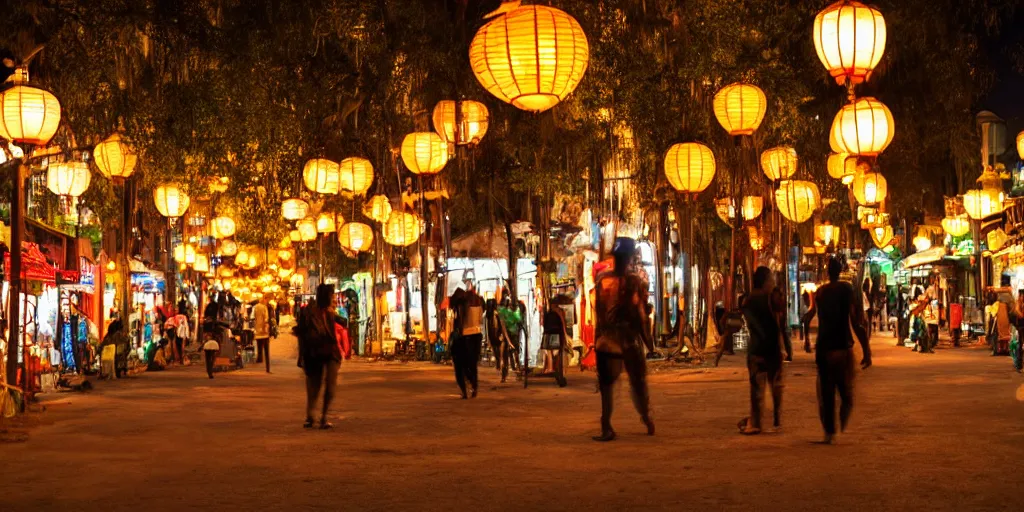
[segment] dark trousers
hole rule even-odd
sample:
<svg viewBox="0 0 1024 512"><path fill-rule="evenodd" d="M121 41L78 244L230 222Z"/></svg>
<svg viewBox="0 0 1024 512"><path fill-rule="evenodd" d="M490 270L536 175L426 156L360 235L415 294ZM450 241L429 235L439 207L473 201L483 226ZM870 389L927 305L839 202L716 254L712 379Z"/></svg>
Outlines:
<svg viewBox="0 0 1024 512"><path fill-rule="evenodd" d="M323 392L321 418L325 420L331 403L334 397L338 374L341 362L330 359L326 360L306 360L303 367L306 377L307 402L306 411L306 416L310 421L314 416L317 402L322 388Z"/></svg>
<svg viewBox="0 0 1024 512"><path fill-rule="evenodd" d="M602 406L601 422L602 432L606 433L612 431L611 420L614 402L614 386L624 369L628 373L632 399L635 408L645 422L649 420L649 394L646 379L646 361L640 346L635 346L625 350L622 355L599 351L596 352L598 380L600 389Z"/></svg>
<svg viewBox="0 0 1024 512"><path fill-rule="evenodd" d="M255 339L257 351L257 363L264 362L265 360L266 370L268 374L270 371L269 338Z"/></svg>
<svg viewBox="0 0 1024 512"><path fill-rule="evenodd" d="M184 351L184 339L176 336L174 340L175 345L176 349L176 353L178 360L178 364L183 364L184 354L183 349Z"/></svg>
<svg viewBox="0 0 1024 512"><path fill-rule="evenodd" d="M206 369L209 377L213 379L214 363L218 350L204 350L205 355L205 359Z"/></svg>
<svg viewBox="0 0 1024 512"><path fill-rule="evenodd" d="M478 366L483 340L482 333L456 337L451 344L451 352L456 381L463 396L467 395L466 380L468 380L472 390L475 394L478 384Z"/></svg>
<svg viewBox="0 0 1024 512"><path fill-rule="evenodd" d="M748 367L750 387L750 397L751 407L750 414L751 428L760 429L764 406L764 397L766 389L770 387L773 404L773 425L777 427L781 425L781 412L783 389L783 365L781 359L770 359L750 354L748 358Z"/></svg>
<svg viewBox="0 0 1024 512"><path fill-rule="evenodd" d="M928 324L927 329L928 333L926 345L928 351L930 351L938 344L939 332L939 328L938 324Z"/></svg>
<svg viewBox="0 0 1024 512"><path fill-rule="evenodd" d="M820 419L826 434L831 435L836 434L836 415L835 398L837 392L841 401L839 413L841 430L845 429L853 407L854 375L854 356L852 350L833 350L817 353L816 362L818 372L817 387Z"/></svg>

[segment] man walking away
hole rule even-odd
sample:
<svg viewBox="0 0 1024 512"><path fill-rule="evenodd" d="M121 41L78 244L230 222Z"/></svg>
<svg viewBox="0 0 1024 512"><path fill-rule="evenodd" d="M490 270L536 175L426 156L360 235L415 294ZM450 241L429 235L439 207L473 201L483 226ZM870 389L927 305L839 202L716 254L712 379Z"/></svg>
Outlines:
<svg viewBox="0 0 1024 512"><path fill-rule="evenodd" d="M257 351L257 364L261 362L265 361L266 373L270 374L270 357L269 350L270 330L271 319L266 297L264 297L253 307L254 331L254 335Z"/></svg>
<svg viewBox="0 0 1024 512"><path fill-rule="evenodd" d="M628 372L634 405L647 429L648 435L654 435L655 429L649 410L649 395L646 380L646 362L640 341L653 353L654 345L644 309L648 301L646 289L640 276L628 270L635 253L635 240L628 238L617 238L613 249L614 265L612 269L601 272L596 279L595 316L595 347L602 406L601 425L601 435L594 437L594 441L613 441L617 436L611 425L614 396L614 385L624 369Z"/></svg>
<svg viewBox="0 0 1024 512"><path fill-rule="evenodd" d="M755 435L760 433L765 388L770 386L773 400L774 428L778 430L781 426L781 408L783 385L782 375L783 361L787 353L778 319L774 297L775 281L769 268L762 266L756 269L752 282L754 289L740 308L750 331L750 343L748 351L748 367L750 387L750 415L746 422L741 422L741 433L745 435Z"/></svg>
<svg viewBox="0 0 1024 512"><path fill-rule="evenodd" d="M451 349L454 370L457 383L460 389L462 400L470 396L475 398L478 390L478 365L483 339L482 329L484 301L473 289L471 283L467 283L468 288L464 290L457 290L450 299L450 305L456 314L454 334ZM467 394L466 381L469 381L470 389Z"/></svg>
<svg viewBox="0 0 1024 512"><path fill-rule="evenodd" d="M321 284L316 288L316 303L305 306L300 313L299 321L295 329L299 342L299 358L298 365L303 369L306 376L306 386L307 396L305 428L312 428L314 423L314 412L322 388L323 396L319 429L329 429L334 426L326 420L329 408L333 399L342 356L335 330L337 315L333 307L334 293L333 285Z"/></svg>
<svg viewBox="0 0 1024 512"><path fill-rule="evenodd" d="M841 401L839 412L841 431L845 431L853 406L854 357L851 327L863 349L862 370L872 365L868 333L865 327L866 320L861 309L856 308L853 285L838 280L845 263L838 257L834 257L828 261L829 283L818 289L813 308L808 314L812 319L814 314L818 314L819 328L815 350L818 379L819 414L825 433L823 444L836 444L835 396L838 391Z"/></svg>

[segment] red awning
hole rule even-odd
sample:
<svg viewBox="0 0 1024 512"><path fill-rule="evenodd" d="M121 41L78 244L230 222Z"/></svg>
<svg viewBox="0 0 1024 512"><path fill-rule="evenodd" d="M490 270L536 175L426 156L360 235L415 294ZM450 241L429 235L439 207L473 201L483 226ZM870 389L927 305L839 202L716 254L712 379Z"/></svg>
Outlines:
<svg viewBox="0 0 1024 512"><path fill-rule="evenodd" d="M21 279L28 281L38 281L51 286L56 286L56 269L46 259L40 250L37 244L26 242L22 242L22 268ZM10 253L5 254L4 264L5 274L10 275L11 271Z"/></svg>

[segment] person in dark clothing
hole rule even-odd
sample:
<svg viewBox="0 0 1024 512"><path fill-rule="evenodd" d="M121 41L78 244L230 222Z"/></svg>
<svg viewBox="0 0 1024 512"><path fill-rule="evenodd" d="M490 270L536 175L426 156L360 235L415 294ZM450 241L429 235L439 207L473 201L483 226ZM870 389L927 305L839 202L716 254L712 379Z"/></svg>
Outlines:
<svg viewBox="0 0 1024 512"><path fill-rule="evenodd" d="M778 287L774 287L771 292L771 302L772 310L776 317L776 322L779 327L780 333L783 338L785 353L785 361L790 362L793 360L793 355L792 344L789 330L786 326L786 317L787 306L784 292Z"/></svg>
<svg viewBox="0 0 1024 512"><path fill-rule="evenodd" d="M804 342L804 350L807 354L812 352L812 348L810 340L810 319L805 320L803 319L806 314L812 307L812 296L806 289L801 295L802 308L801 313L801 336Z"/></svg>
<svg viewBox="0 0 1024 512"><path fill-rule="evenodd" d="M484 300L470 286L465 290L459 289L451 296L450 305L456 316L451 347L452 360L457 384L460 389L462 400L470 396L475 398L478 391L478 375L477 368L483 341L482 327L483 319ZM470 389L468 394L466 384L469 380Z"/></svg>
<svg viewBox="0 0 1024 512"><path fill-rule="evenodd" d="M872 365L868 333L863 309L857 306L855 298L856 289L849 283L838 281L845 263L838 257L833 257L828 264L829 283L817 290L813 308L807 313L808 317L818 316L819 330L815 348L818 377L819 414L825 434L823 443L832 444L836 443L835 396L838 391L841 402L839 411L840 421L840 431L845 431L853 406L854 361L852 329L863 349L862 370Z"/></svg>
<svg viewBox="0 0 1024 512"><path fill-rule="evenodd" d="M123 323L119 320L114 320L109 325L104 339L101 345L113 345L115 348L115 377L120 378L128 375L128 365L129 353L131 349L130 344L130 340L124 331Z"/></svg>
<svg viewBox="0 0 1024 512"><path fill-rule="evenodd" d="M641 277L628 269L636 251L635 241L629 238L617 238L613 249L614 265L612 269L601 272L595 280L595 345L599 386L602 404L601 425L601 435L594 437L594 441L613 441L617 436L610 423L614 402L614 386L624 369L628 374L634 405L647 429L648 435L655 435L655 426L650 414L648 389L646 379L646 363L641 342L646 346L648 351L654 352L654 343L644 311L647 301L647 289Z"/></svg>
<svg viewBox="0 0 1024 512"><path fill-rule="evenodd" d="M781 427L781 411L783 384L782 364L786 354L781 326L778 322L779 317L774 297L775 281L770 269L762 266L757 268L753 276L752 282L754 289L740 307L750 332L750 342L748 350L748 370L749 374L751 407L750 416L740 423L741 434L754 435L761 433L761 421L765 389L770 386L773 402L773 426L777 429Z"/></svg>
<svg viewBox="0 0 1024 512"><path fill-rule="evenodd" d="M298 322L294 330L299 342L299 358L298 365L303 369L306 376L306 387L307 395L305 428L313 428L316 405L322 388L323 396L319 429L330 429L334 425L327 421L327 415L334 396L337 378L340 367L342 356L334 324L339 322L334 306L334 285L320 284L316 291L316 303L308 305L302 309Z"/></svg>

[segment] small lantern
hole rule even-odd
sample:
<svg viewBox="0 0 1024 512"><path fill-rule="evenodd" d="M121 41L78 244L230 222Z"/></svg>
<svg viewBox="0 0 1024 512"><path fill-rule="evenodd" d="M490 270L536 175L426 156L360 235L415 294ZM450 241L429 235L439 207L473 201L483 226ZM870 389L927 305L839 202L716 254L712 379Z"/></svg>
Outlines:
<svg viewBox="0 0 1024 512"><path fill-rule="evenodd" d="M816 16L813 28L813 39L818 56L821 62L840 85L845 83L858 84L870 78L871 73L878 64L885 49L887 33L884 18L878 10L853 0L841 0L828 6Z"/></svg>
<svg viewBox="0 0 1024 512"><path fill-rule="evenodd" d="M292 239L287 235L282 238L283 239L279 242L278 247L279 248L284 249L292 247Z"/></svg>
<svg viewBox="0 0 1024 512"><path fill-rule="evenodd" d="M302 242L307 242L315 240L317 237L317 224L315 220L311 218L308 218L297 221L296 225L296 229L299 233L301 243Z"/></svg>
<svg viewBox="0 0 1024 512"><path fill-rule="evenodd" d="M749 84L737 83L726 86L714 96L713 103L714 114L721 125L731 136L752 135L758 128L763 120L766 110L766 98L764 92L756 86Z"/></svg>
<svg viewBox="0 0 1024 512"><path fill-rule="evenodd" d="M249 259L249 254L243 247L237 251L234 262L236 266L240 267L244 267L247 263Z"/></svg>
<svg viewBox="0 0 1024 512"><path fill-rule="evenodd" d="M419 238L422 227L422 222L416 215L400 211L393 211L387 222L385 222L382 228L382 234L386 242L391 245L403 247L408 246L416 242Z"/></svg>
<svg viewBox="0 0 1024 512"><path fill-rule="evenodd" d="M815 231L816 241L822 246L826 247L835 243L837 243L840 237L840 227L826 223L815 226Z"/></svg>
<svg viewBox="0 0 1024 512"><path fill-rule="evenodd" d="M137 156L133 148L124 141L120 133L115 132L94 148L93 153L94 161L97 167L103 175L111 179L126 179L132 175L137 163Z"/></svg>
<svg viewBox="0 0 1024 512"><path fill-rule="evenodd" d="M293 274L290 279L290 285L294 288L301 288L304 283L304 279L302 274Z"/></svg>
<svg viewBox="0 0 1024 512"><path fill-rule="evenodd" d="M758 229L754 226L750 226L748 229L748 237L750 246L754 251L758 251L763 250L767 243L766 237L759 233Z"/></svg>
<svg viewBox="0 0 1024 512"><path fill-rule="evenodd" d="M161 215L168 218L177 218L183 216L187 210L190 204L190 198L181 188L174 184L162 184L154 189L154 200L156 208Z"/></svg>
<svg viewBox="0 0 1024 512"><path fill-rule="evenodd" d="M458 129L458 138L456 142L456 102L451 100L444 100L437 103L433 110L432 119L435 131L446 143L462 145L478 143L486 133L489 126L489 112L485 105L477 101L465 100L458 103L459 116Z"/></svg>
<svg viewBox="0 0 1024 512"><path fill-rule="evenodd" d="M776 203L780 212L786 219L797 223L801 223L809 219L820 203L820 194L817 187L814 183L806 181L787 180L780 183L779 188L775 193Z"/></svg>
<svg viewBox="0 0 1024 512"><path fill-rule="evenodd" d="M221 256L231 257L236 255L238 251L238 247L237 243L233 240L228 239L220 242L219 248Z"/></svg>
<svg viewBox="0 0 1024 512"><path fill-rule="evenodd" d="M893 228L889 225L884 226L878 226L870 229L869 231L872 239L877 248L883 249L891 244L894 238L894 233Z"/></svg>
<svg viewBox="0 0 1024 512"><path fill-rule="evenodd" d="M930 238L923 229L919 229L917 236L912 240L912 242L917 252L921 252L927 250L932 247L932 242Z"/></svg>
<svg viewBox="0 0 1024 512"><path fill-rule="evenodd" d="M830 144L833 151L837 153L847 153L857 156L876 156L884 151L892 141L894 134L894 121L890 110L882 103L874 98L866 97L844 106L835 116L830 132Z"/></svg>
<svg viewBox="0 0 1024 512"><path fill-rule="evenodd" d="M8 81L14 85L0 93L0 137L12 142L42 146L47 144L57 131L61 117L61 107L58 98L48 91L26 85L28 81L28 68L22 67L15 70Z"/></svg>
<svg viewBox="0 0 1024 512"><path fill-rule="evenodd" d="M338 230L338 236L339 244L344 248L350 251L357 253L367 250L371 247L373 240L373 232L371 227L365 224L357 222L348 222Z"/></svg>
<svg viewBox="0 0 1024 512"><path fill-rule="evenodd" d="M286 199L282 204L282 215L287 220L299 220L305 218L309 212L309 204L304 200L296 198Z"/></svg>
<svg viewBox="0 0 1024 512"><path fill-rule="evenodd" d="M195 246L191 244L186 244L184 247L183 263L187 265L194 265L197 258L197 252Z"/></svg>
<svg viewBox="0 0 1024 512"><path fill-rule="evenodd" d="M470 44L469 59L474 74L483 87L496 97L521 109L532 112L542 112L553 107L571 93L580 82L588 66L589 45L582 27L572 16L556 8L540 5L521 6L508 4L516 7L508 12L496 11L499 15L479 29Z"/></svg>
<svg viewBox="0 0 1024 512"><path fill-rule="evenodd" d="M827 162L827 169L830 176L841 181L845 185L849 185L853 182L856 175L857 167L857 158L847 153L833 153L829 155Z"/></svg>
<svg viewBox="0 0 1024 512"><path fill-rule="evenodd" d="M201 273L206 273L210 271L210 264L208 256L205 254L197 254L192 265L194 271Z"/></svg>
<svg viewBox="0 0 1024 512"><path fill-rule="evenodd" d="M217 273L219 277L224 278L228 278L233 277L234 271L230 268L222 265L218 269ZM228 283L225 283L225 286L228 286Z"/></svg>
<svg viewBox="0 0 1024 512"><path fill-rule="evenodd" d="M341 161L340 166L340 187L342 191L355 196L364 195L372 183L374 175L373 167L368 159L356 157L350 157Z"/></svg>
<svg viewBox="0 0 1024 512"><path fill-rule="evenodd" d="M760 196L746 196L742 198L741 212L744 220L753 220L760 216L763 210L764 199Z"/></svg>
<svg viewBox="0 0 1024 512"><path fill-rule="evenodd" d="M392 211L392 207L389 199L384 195L375 195L363 205L363 214L375 221L383 223L389 218Z"/></svg>
<svg viewBox="0 0 1024 512"><path fill-rule="evenodd" d="M979 220L1002 211L1002 202L997 193L992 191L975 189L977 190L970 190L963 195L963 202L964 208L967 213L972 219Z"/></svg>
<svg viewBox="0 0 1024 512"><path fill-rule="evenodd" d="M312 191L323 194L338 194L340 190L340 171L339 164L330 160L317 158L309 160L305 165L303 169L303 180L306 188Z"/></svg>
<svg viewBox="0 0 1024 512"><path fill-rule="evenodd" d="M431 132L414 132L405 136L401 146L401 157L407 168L414 174L435 174L443 169L448 160L448 149L447 144L438 134Z"/></svg>
<svg viewBox="0 0 1024 512"><path fill-rule="evenodd" d="M214 218L211 222L211 235L215 238L219 239L233 236L236 232L236 224L232 217L225 216L221 216Z"/></svg>
<svg viewBox="0 0 1024 512"><path fill-rule="evenodd" d="M53 164L48 167L46 180L47 188L53 193L59 196L78 197L82 195L87 189L90 183L91 178L91 174L87 163L80 161L70 161L57 164Z"/></svg>
<svg viewBox="0 0 1024 512"><path fill-rule="evenodd" d="M997 251L1003 248L1008 239L1008 235L1000 227L986 234L986 240L988 249L992 251Z"/></svg>
<svg viewBox="0 0 1024 512"><path fill-rule="evenodd" d="M946 216L941 222L942 227L945 232L954 237L959 237L963 236L969 232L971 228L969 219L966 215Z"/></svg>
<svg viewBox="0 0 1024 512"><path fill-rule="evenodd" d="M336 231L335 216L329 213L323 212L316 218L316 229L318 233L332 233Z"/></svg>
<svg viewBox="0 0 1024 512"><path fill-rule="evenodd" d="M292 275L294 271L292 270L294 269L286 268L282 268L278 270L278 275L279 279L289 279Z"/></svg>
<svg viewBox="0 0 1024 512"><path fill-rule="evenodd" d="M884 177L879 173L870 171L869 167L864 164L858 171L853 182L852 187L857 202L862 205L868 206L883 203L887 195L887 182Z"/></svg>
<svg viewBox="0 0 1024 512"><path fill-rule="evenodd" d="M678 191L686 193L700 193L710 185L715 173L716 165L713 153L706 145L694 142L675 144L669 148L664 159L664 172L670 184Z"/></svg>
<svg viewBox="0 0 1024 512"><path fill-rule="evenodd" d="M279 249L277 252L277 256L279 260L283 262L287 262L291 261L294 255L291 249Z"/></svg>
<svg viewBox="0 0 1024 512"><path fill-rule="evenodd" d="M289 232L289 240L292 242L300 242L302 241L302 237L300 233L297 229L294 229Z"/></svg>
<svg viewBox="0 0 1024 512"><path fill-rule="evenodd" d="M735 219L735 210L732 198L720 198L714 200L715 209L716 213L721 220L728 225L732 225L732 220Z"/></svg>
<svg viewBox="0 0 1024 512"><path fill-rule="evenodd" d="M766 176L772 181L777 181L791 178L795 173L798 166L798 157L795 149L787 146L780 146L763 151L761 158L761 166Z"/></svg>

